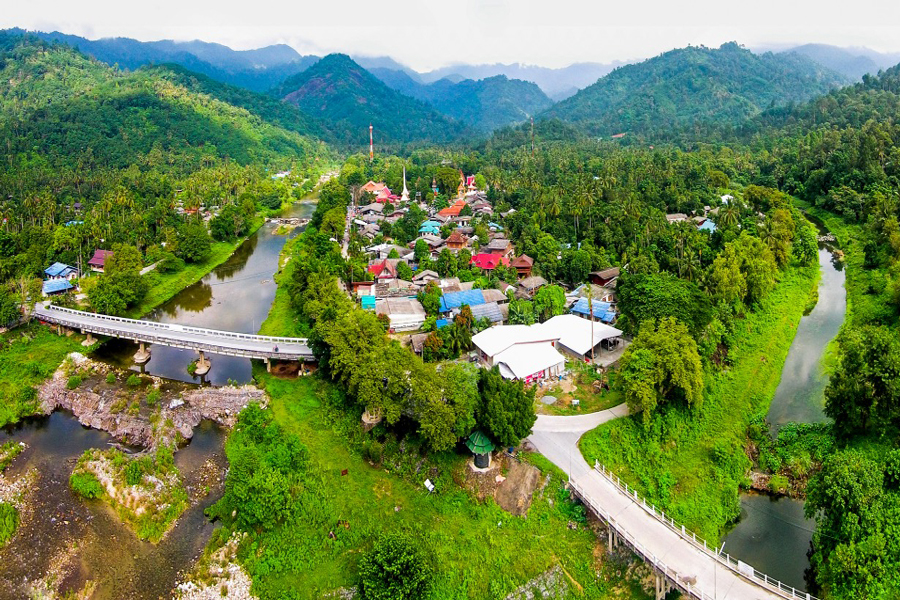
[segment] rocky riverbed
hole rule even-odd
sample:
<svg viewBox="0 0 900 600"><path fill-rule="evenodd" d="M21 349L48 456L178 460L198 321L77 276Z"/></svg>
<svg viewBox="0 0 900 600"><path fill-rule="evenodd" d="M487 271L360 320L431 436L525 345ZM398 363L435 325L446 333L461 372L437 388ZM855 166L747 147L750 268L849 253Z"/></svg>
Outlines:
<svg viewBox="0 0 900 600"><path fill-rule="evenodd" d="M40 412L47 415L60 408L71 411L82 425L107 432L123 443L152 449L161 444L177 444L192 437L194 428L205 418L227 427L232 427L239 412L251 402L267 403L265 393L254 386L196 387L175 383L151 376L139 376L130 372L122 372L78 353L72 353L48 381L39 388Z"/></svg>

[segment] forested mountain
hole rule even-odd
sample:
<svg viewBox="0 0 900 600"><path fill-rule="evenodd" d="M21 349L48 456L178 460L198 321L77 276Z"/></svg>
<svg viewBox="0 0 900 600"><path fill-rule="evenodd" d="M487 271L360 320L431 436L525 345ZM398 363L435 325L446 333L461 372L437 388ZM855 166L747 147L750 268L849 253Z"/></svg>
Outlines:
<svg viewBox="0 0 900 600"><path fill-rule="evenodd" d="M131 70L147 65L166 63L178 64L192 71L204 74L216 80L259 92L267 91L279 84L288 77L305 69L320 59L315 56L302 56L289 46L283 44L245 51L236 51L224 45L200 41L180 42L169 40L144 42L129 38L109 38L90 40L80 36L64 34L59 32L33 32L35 36L47 41L64 43L104 63ZM9 33L24 34L24 30L14 29Z"/></svg>
<svg viewBox="0 0 900 600"><path fill-rule="evenodd" d="M3 35L0 39L0 76L11 84L0 87L0 122L10 154L38 151L52 162L71 163L82 158L90 164L112 167L124 167L157 156L173 154L192 164L209 156L228 158L242 164L309 157L319 151L319 143L297 131L290 131L205 93L197 85L193 91L175 76L166 76L158 68L123 74L64 46L53 47L29 38Z"/></svg>
<svg viewBox="0 0 900 600"><path fill-rule="evenodd" d="M618 66L628 64L624 62L616 61L609 64L587 62L574 64L561 68L551 68L517 63L509 64L454 65L419 74L423 83L431 83L442 79L459 80L470 79L477 80L502 75L509 78L533 82L539 86L547 96L556 101L569 97L581 89L594 83Z"/></svg>
<svg viewBox="0 0 900 600"><path fill-rule="evenodd" d="M824 44L806 44L791 49L789 52L800 54L829 69L843 75L853 81L861 79L863 75L877 73L880 67L878 63L870 57L858 53L852 50Z"/></svg>
<svg viewBox="0 0 900 600"><path fill-rule="evenodd" d="M428 105L402 94L391 88L342 53L327 56L305 71L290 78L275 90L275 95L300 108L304 113L321 120L345 143L357 148L368 143L368 128L371 123L375 127L377 144L393 144L416 141L444 142L460 138L466 127L442 115Z"/></svg>
<svg viewBox="0 0 900 600"><path fill-rule="evenodd" d="M419 83L405 72L389 69L374 68L369 71L390 87L404 94L428 103L442 113L472 126L479 130L488 132L505 125L521 122L550 107L553 103L536 84L499 75L476 81L469 79L457 82L443 79L427 85Z"/></svg>
<svg viewBox="0 0 900 600"><path fill-rule="evenodd" d="M687 126L697 123L738 123L770 107L808 99L846 82L844 77L797 54L754 54L732 42L717 48L689 47L671 51L641 63L619 68L592 85L551 108L545 115L577 123L593 134L608 135L624 132L650 132Z"/></svg>

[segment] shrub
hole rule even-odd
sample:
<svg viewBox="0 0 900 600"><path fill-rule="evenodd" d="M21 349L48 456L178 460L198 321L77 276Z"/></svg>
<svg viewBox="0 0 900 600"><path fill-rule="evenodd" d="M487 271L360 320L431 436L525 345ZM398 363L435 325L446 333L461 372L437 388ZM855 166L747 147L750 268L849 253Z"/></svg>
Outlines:
<svg viewBox="0 0 900 600"><path fill-rule="evenodd" d="M142 463L138 460L132 460L127 465L124 472L127 485L134 486L140 484L144 475L144 469Z"/></svg>
<svg viewBox="0 0 900 600"><path fill-rule="evenodd" d="M372 549L361 558L359 565L359 587L360 597L364 600L398 600L426 598L430 595L433 573L424 553L409 534L401 532L385 534L377 540Z"/></svg>
<svg viewBox="0 0 900 600"><path fill-rule="evenodd" d="M109 384L114 384L116 381L116 377L114 373L110 371L106 377L106 383Z"/></svg>
<svg viewBox="0 0 900 600"><path fill-rule="evenodd" d="M13 506L9 504L0 502L0 547L4 546L14 533L19 521L19 515L17 509Z"/></svg>
<svg viewBox="0 0 900 600"><path fill-rule="evenodd" d="M72 490L77 494L87 499L94 499L102 496L104 489L101 483L93 473L83 472L76 472L71 475L69 484Z"/></svg>
<svg viewBox="0 0 900 600"><path fill-rule="evenodd" d="M82 377L78 375L73 375L69 377L66 385L67 389L72 390L78 387L82 382Z"/></svg>
<svg viewBox="0 0 900 600"><path fill-rule="evenodd" d="M128 377L125 384L129 387L139 387L142 383L141 378L133 374Z"/></svg>
<svg viewBox="0 0 900 600"><path fill-rule="evenodd" d="M790 483L786 476L780 475L773 475L769 481L769 488L771 492L779 494L786 494L790 489Z"/></svg>
<svg viewBox="0 0 900 600"><path fill-rule="evenodd" d="M157 389L153 389L147 394L146 399L147 405L150 407L154 407L159 401L161 397L161 392Z"/></svg>

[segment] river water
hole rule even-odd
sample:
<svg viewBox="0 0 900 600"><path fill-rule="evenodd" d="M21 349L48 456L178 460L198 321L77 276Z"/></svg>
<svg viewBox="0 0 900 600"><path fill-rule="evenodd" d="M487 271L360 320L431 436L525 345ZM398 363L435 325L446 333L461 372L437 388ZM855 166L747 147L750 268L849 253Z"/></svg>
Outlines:
<svg viewBox="0 0 900 600"><path fill-rule="evenodd" d="M67 568L59 588L61 595L79 590L89 581L97 585L92 600L151 600L170 597L173 588L202 552L214 528L203 512L222 495L221 480L180 517L175 526L158 545L140 541L102 502L84 502L71 492L67 482L76 461L88 448L106 448L115 442L107 433L82 427L70 412L57 411L48 417L33 418L0 430L0 444L10 440L25 442L28 447L5 472L8 479L16 479L35 467L38 473L29 508L14 539L0 551L0 600L28 598L32 584L54 570L54 564L77 564L76 569ZM273 279L280 253L289 236L275 235L275 226L268 223L243 243L225 263L148 315L147 319L255 334L271 308L276 288ZM228 466L224 454L225 431L210 422L204 422L195 430L193 440L174 455L189 491L207 486L210 466L223 470ZM187 373L186 367L195 357L192 353L166 347L151 346L152 357L142 370L155 375L185 382L201 382ZM205 381L217 386L228 381L250 382L251 370L249 359L211 355L212 368ZM136 345L111 339L93 356L122 368L141 369L131 364ZM284 216L307 217L314 213L315 203L304 202L289 209Z"/></svg>
<svg viewBox="0 0 900 600"><path fill-rule="evenodd" d="M148 320L244 333L256 333L269 312L277 287L272 276L278 268L279 255L286 241L300 229L287 236L275 234L275 225L267 223L241 245L229 259L195 284L190 286L143 318ZM200 383L202 378L188 374L187 366L199 356L193 351L162 346L150 346L151 360L143 366L133 365L133 357L138 345L130 341L113 339L103 344L93 357L121 368L128 368L179 381ZM240 383L248 383L252 377L250 359L209 354L212 368L202 381L216 385L224 385L230 380ZM294 204L284 216L307 218L313 214L316 204L309 202Z"/></svg>
<svg viewBox="0 0 900 600"><path fill-rule="evenodd" d="M822 366L823 353L842 325L846 310L845 274L842 263L836 258L834 246L819 244L819 261L821 276L818 288L818 302L812 311L801 319L782 371L782 376L767 417L774 434L787 422L815 423L827 421L824 411L824 392L829 379ZM790 498L775 498L758 494L742 494L741 499L741 518L724 539L725 551L786 584L801 590L808 589L805 577L810 565L807 555L815 525L814 520L804 518L803 501ZM821 224L816 223L821 234L828 233Z"/></svg>

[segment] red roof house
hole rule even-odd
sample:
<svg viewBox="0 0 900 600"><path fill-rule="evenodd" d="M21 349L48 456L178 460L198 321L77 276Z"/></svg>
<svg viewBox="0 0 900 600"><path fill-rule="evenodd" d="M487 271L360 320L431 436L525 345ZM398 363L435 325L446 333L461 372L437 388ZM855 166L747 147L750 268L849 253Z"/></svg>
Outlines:
<svg viewBox="0 0 900 600"><path fill-rule="evenodd" d="M112 256L113 252L108 250L96 249L94 255L88 262L88 264L93 271L104 273L105 262L108 257Z"/></svg>
<svg viewBox="0 0 900 600"><path fill-rule="evenodd" d="M505 257L493 254L481 253L472 257L471 264L483 270L487 270L489 271L495 269L500 263L507 267L510 261Z"/></svg>

